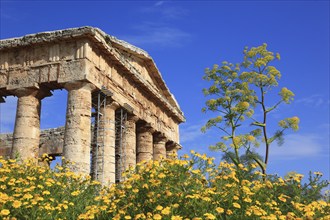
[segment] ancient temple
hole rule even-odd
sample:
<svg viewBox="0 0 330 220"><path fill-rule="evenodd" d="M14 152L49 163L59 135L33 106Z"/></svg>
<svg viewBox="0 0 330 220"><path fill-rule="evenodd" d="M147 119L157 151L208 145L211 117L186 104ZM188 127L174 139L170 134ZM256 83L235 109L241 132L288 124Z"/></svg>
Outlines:
<svg viewBox="0 0 330 220"><path fill-rule="evenodd" d="M62 155L67 160L74 162L71 168L76 172L93 175L92 177L106 184L121 181L121 173L127 168L141 161L156 160L180 149L179 138L179 124L185 120L178 104L166 85L152 58L145 51L105 33L98 28L88 27L77 28L33 34L17 38L0 40L0 102L5 102L5 96L18 96L14 134L1 134L0 155L7 156L21 160L30 159L36 160L44 153L55 156ZM42 100L52 95L52 90L63 89L68 91L66 118L65 127L40 131L40 113Z"/></svg>

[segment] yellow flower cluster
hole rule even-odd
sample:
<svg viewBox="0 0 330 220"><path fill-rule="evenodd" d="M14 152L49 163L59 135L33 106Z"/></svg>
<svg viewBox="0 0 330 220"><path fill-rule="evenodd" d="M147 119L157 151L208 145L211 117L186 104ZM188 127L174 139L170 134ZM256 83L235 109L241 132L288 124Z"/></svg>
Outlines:
<svg viewBox="0 0 330 220"><path fill-rule="evenodd" d="M53 170L44 166L38 166L33 162L27 161L23 164L19 164L14 160L6 160L0 157L0 219L73 219L68 216L74 216L77 211L81 212L85 209L85 205L80 202L86 200L93 200L98 188L100 188L99 183L91 182L89 178L74 174L67 168L58 166Z"/></svg>
<svg viewBox="0 0 330 220"><path fill-rule="evenodd" d="M127 219L169 220L238 219L330 219L330 203L322 200L307 202L302 198L291 193L298 189L302 176L298 174L294 175L287 179L266 177L257 171L249 170L241 164L237 166L222 161L218 167L213 163L214 159L192 151L190 156L184 155L183 159L166 160L142 163L130 169L124 173L126 180L120 183L101 188L97 182L91 180L87 177L76 175L64 167L57 167L54 171L44 167L39 167L29 163L18 164L13 161L0 159L0 214L2 219L112 219L116 220ZM321 176L317 172L315 176Z"/></svg>

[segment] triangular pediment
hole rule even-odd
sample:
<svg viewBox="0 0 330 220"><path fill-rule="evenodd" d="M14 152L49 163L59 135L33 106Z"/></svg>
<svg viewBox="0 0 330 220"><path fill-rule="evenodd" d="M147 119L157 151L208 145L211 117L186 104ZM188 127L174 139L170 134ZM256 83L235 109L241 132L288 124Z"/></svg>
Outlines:
<svg viewBox="0 0 330 220"><path fill-rule="evenodd" d="M121 51L121 54L124 58L137 72L147 83L155 89L156 89L158 93L167 98L166 90L163 89L165 88L161 86L160 78L156 76L155 71L148 66L146 61L145 60L133 55L130 53L126 51Z"/></svg>
<svg viewBox="0 0 330 220"><path fill-rule="evenodd" d="M163 79L160 72L157 67L155 63L151 57L147 52L128 43L124 41L118 39L112 36L106 35L109 37L112 47L115 47L122 57L125 60L133 67L140 76L164 98L179 112L182 114L181 110L178 103L170 91Z"/></svg>

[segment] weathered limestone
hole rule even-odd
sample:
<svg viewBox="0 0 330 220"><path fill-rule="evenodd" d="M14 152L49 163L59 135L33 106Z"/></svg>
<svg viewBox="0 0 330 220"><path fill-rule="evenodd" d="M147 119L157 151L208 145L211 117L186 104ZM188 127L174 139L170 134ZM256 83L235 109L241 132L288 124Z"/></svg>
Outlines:
<svg viewBox="0 0 330 220"><path fill-rule="evenodd" d="M125 134L126 154L126 159L125 170L129 168L131 165L133 168L136 164L136 123L138 119L137 117L132 115L128 115L127 120L125 124L125 128L126 130Z"/></svg>
<svg viewBox="0 0 330 220"><path fill-rule="evenodd" d="M156 160L160 160L166 158L166 142L167 140L165 136L159 133L155 133L154 135L153 152L153 159Z"/></svg>
<svg viewBox="0 0 330 220"><path fill-rule="evenodd" d="M63 147L64 133L65 127L57 127L59 128L54 128L42 130L40 131L39 152L39 156L40 158L43 154L47 154L53 156L61 156L63 152ZM12 146L13 138L13 134L8 133L6 134L0 134L0 155L3 156L7 158L11 157Z"/></svg>
<svg viewBox="0 0 330 220"><path fill-rule="evenodd" d="M41 99L50 94L51 93L44 93L40 90L33 88L29 89L19 89L14 92L17 97L18 95L16 118L14 132L13 137L13 141L11 157L16 158L21 161L28 159L33 159L36 163L39 155L40 126L40 119Z"/></svg>
<svg viewBox="0 0 330 220"><path fill-rule="evenodd" d="M115 183L115 172L116 168L115 157L115 120L115 110L119 107L118 103L114 102L108 102L104 109L101 109L102 118L100 126L100 130L103 130L104 134L103 137L104 139L103 168L102 167L102 155L99 159L98 164L101 171L101 178L99 175L97 179L104 184ZM99 152L100 154L103 152Z"/></svg>
<svg viewBox="0 0 330 220"><path fill-rule="evenodd" d="M44 154L46 154L54 157L57 156L61 156L63 151L63 145L64 139L65 127L63 126L64 127L53 128L51 129L41 130L40 138L39 153L39 157L40 157Z"/></svg>
<svg viewBox="0 0 330 220"><path fill-rule="evenodd" d="M150 126L146 124L142 124L137 127L137 163L143 162L144 161L148 161L153 159L153 137L152 133L154 130Z"/></svg>
<svg viewBox="0 0 330 220"><path fill-rule="evenodd" d="M74 83L68 83L64 86L68 91L68 96L66 118L63 155L64 155L66 161L74 162L68 166L74 171L79 173L88 174L90 173L90 156L91 134L91 93L94 88L93 84L82 82L76 82Z"/></svg>

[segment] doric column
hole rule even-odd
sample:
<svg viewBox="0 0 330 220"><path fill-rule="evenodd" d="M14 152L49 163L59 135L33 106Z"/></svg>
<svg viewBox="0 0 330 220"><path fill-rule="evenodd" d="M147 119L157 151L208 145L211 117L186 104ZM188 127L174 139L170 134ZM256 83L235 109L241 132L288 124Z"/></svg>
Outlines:
<svg viewBox="0 0 330 220"><path fill-rule="evenodd" d="M129 168L130 166L135 167L136 165L136 122L138 119L138 117L132 115L128 115L125 125L126 130L125 135L126 155L126 159L125 170Z"/></svg>
<svg viewBox="0 0 330 220"><path fill-rule="evenodd" d="M144 161L148 161L153 159L153 136L152 134L154 130L150 126L146 124L142 124L137 127L137 163Z"/></svg>
<svg viewBox="0 0 330 220"><path fill-rule="evenodd" d="M163 134L159 133L155 133L153 139L153 159L156 160L161 160L162 158L166 158L166 143L167 139L166 138Z"/></svg>
<svg viewBox="0 0 330 220"><path fill-rule="evenodd" d="M45 92L41 90L34 88L25 88L23 89L19 89L14 91L14 95L18 96L16 116L13 138L13 141L11 157L16 158L21 161L28 159L33 159L36 163L38 158L39 152L40 128L40 121L41 99L52 94L49 91Z"/></svg>
<svg viewBox="0 0 330 220"><path fill-rule="evenodd" d="M75 172L86 174L90 174L90 153L91 131L91 91L95 88L92 84L84 82L75 82L71 83L66 83L65 87L68 91L67 109L66 116L66 121L64 139L63 155L64 155L66 161L74 162L74 164L69 163L68 166Z"/></svg>
<svg viewBox="0 0 330 220"><path fill-rule="evenodd" d="M116 137L115 118L115 111L119 106L119 104L115 102L108 102L103 110L101 107L101 112L103 115L102 123L100 125L100 130L104 132L104 154L103 158L104 166L101 173L103 177L102 178L98 177L98 180L102 182L104 184L110 184L115 183L115 177L116 179L115 173L116 169L115 150Z"/></svg>

